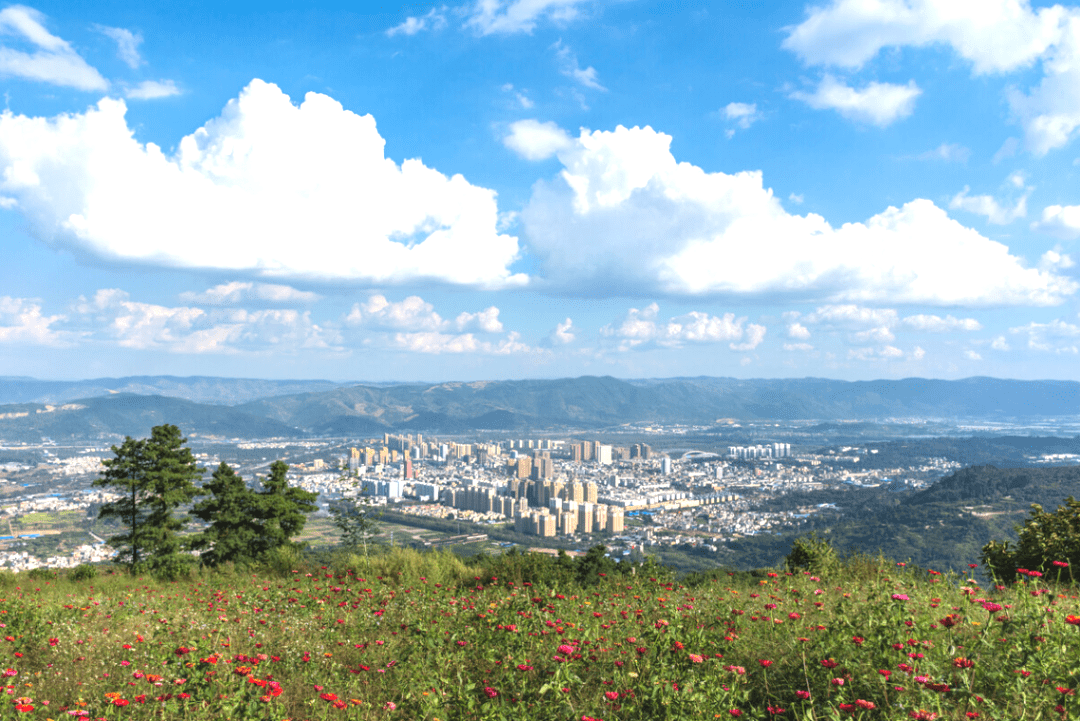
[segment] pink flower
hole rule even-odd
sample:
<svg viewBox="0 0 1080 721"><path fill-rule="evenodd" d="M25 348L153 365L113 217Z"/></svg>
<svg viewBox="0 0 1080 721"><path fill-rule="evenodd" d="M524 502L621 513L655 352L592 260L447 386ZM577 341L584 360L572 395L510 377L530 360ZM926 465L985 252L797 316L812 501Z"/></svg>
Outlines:
<svg viewBox="0 0 1080 721"><path fill-rule="evenodd" d="M804 690L796 690L796 696L801 700L809 700L811 697L811 692Z"/></svg>

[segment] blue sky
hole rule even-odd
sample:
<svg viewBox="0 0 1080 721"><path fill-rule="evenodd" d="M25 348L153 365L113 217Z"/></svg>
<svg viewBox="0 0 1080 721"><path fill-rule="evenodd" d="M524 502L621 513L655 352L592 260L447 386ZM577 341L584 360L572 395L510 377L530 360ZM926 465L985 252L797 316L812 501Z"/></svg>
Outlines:
<svg viewBox="0 0 1080 721"><path fill-rule="evenodd" d="M1080 271L1074 261L1080 229L1080 6L1009 0L857 0L703 3L565 0L471 0L459 4L137 3L0 5L0 252L0 374L60 378L160 373L371 380L454 380L610 374L623 377L740 376L1080 378Z"/></svg>

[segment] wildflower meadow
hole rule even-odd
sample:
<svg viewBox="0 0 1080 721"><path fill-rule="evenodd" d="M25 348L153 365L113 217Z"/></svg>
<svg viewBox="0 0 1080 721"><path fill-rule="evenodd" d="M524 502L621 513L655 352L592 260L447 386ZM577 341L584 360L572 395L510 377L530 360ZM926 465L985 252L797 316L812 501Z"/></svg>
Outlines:
<svg viewBox="0 0 1080 721"><path fill-rule="evenodd" d="M528 555L463 561L449 554L393 549L369 557L344 554L311 566L298 558L293 568L244 572L230 567L169 582L115 570L77 581L62 574L6 575L0 581L0 671L5 694L0 719L378 719L568 721L635 719L1061 719L1080 716L1080 604L1068 564L1061 562L1048 573L1026 572L1007 585L978 583L974 577L910 568L882 559L855 557L827 572L773 570L746 574L717 573L680 582L653 564L572 578L552 573L558 562Z"/></svg>

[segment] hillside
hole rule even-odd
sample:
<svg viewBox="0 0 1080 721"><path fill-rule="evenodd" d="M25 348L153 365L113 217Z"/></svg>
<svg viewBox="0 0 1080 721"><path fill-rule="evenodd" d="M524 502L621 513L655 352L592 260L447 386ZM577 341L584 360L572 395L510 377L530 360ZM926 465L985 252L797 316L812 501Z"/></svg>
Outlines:
<svg viewBox="0 0 1080 721"><path fill-rule="evenodd" d="M711 425L719 419L764 420L821 420L825 429L831 421L878 421L900 418L1042 419L1080 415L1080 383L1057 381L1020 381L979 378L951 381L912 379L897 381L848 382L819 379L778 379L683 378L626 381L610 377L583 377L567 379L396 384L339 385L328 381L266 381L243 379L151 377L69 382L40 381L32 379L0 379L0 397L11 405L0 407L0 415L16 413L27 403L57 405L76 402L94 409L83 435L128 432L132 410L111 411L134 401L108 402L111 397L141 396L140 414L166 417L179 399L187 416L210 425L193 431L236 437L293 434L362 436L397 430L454 433L488 430L517 431L528 429L595 429L637 423ZM80 428L57 419L10 419L0 425L4 437L39 434L80 435ZM221 406L233 406L234 414L221 412Z"/></svg>
<svg viewBox="0 0 1080 721"><path fill-rule="evenodd" d="M152 427L165 423L177 424L190 436L217 436L229 438L297 436L298 430L278 421L253 415L231 407L196 403L176 398L130 394L117 394L98 398L83 399L63 406L48 406L40 404L24 404L0 406L0 436L8 440L32 442L48 437L58 440L90 438L147 437Z"/></svg>
<svg viewBox="0 0 1080 721"><path fill-rule="evenodd" d="M879 419L895 417L969 417L990 418L1080 415L1080 383L1051 381L1016 381L981 378L953 381L910 379L899 381L848 382L819 379L749 380L710 378L625 381L609 377L584 377L571 379L401 385L386 387L356 386L264 399L242 405L243 410L314 431L341 418L363 418L389 429L429 430L512 429L527 427L561 427L594 428L628 423L709 424L720 418L753 419Z"/></svg>
<svg viewBox="0 0 1080 721"><path fill-rule="evenodd" d="M799 533L815 531L827 537L841 551L881 552L888 556L911 561L925 567L963 571L969 563L978 562L981 548L992 539L1015 539L1014 526L1023 522L1034 502L1052 511L1068 496L1080 497L1080 466L999 469L993 466L976 466L959 470L926 489L912 493L894 493L884 488L793 494L782 497L776 507L787 509L822 503L836 504L837 510L817 513ZM721 562L743 568L776 563L787 551L796 533L773 536L756 536L729 543L730 553L721 557Z"/></svg>
<svg viewBox="0 0 1080 721"><path fill-rule="evenodd" d="M341 385L335 382L320 380L274 380L210 377L134 376L118 378L103 378L75 381L53 381L22 377L0 377L0 404L38 403L43 404L63 404L81 399L105 396L120 393L173 397L201 403L233 405L269 396L327 390Z"/></svg>
<svg viewBox="0 0 1080 721"><path fill-rule="evenodd" d="M290 560L287 564L198 574L168 582L106 569L80 581L43 572L0 577L0 610L5 611L10 698L7 718L186 719L320 719L458 721L711 721L722 719L1020 719L1058 721L1077 712L1075 646L1080 618L1075 589L1055 587L1049 577L996 588L863 558L833 567L730 574L722 570L677 580L662 565L615 563L598 546L577 559L517 553L460 560L449 554L397 550Z"/></svg>

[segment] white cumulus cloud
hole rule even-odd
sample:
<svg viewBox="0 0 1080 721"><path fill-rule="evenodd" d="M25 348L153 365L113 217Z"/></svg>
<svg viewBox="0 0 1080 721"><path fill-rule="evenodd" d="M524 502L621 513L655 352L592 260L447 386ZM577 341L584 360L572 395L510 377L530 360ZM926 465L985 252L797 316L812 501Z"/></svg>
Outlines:
<svg viewBox="0 0 1080 721"><path fill-rule="evenodd" d="M930 200L916 199L899 208L891 207L865 222L832 227L821 215L789 215L757 172L715 173L675 159L670 151L671 136L650 129L617 127L614 131L583 131L570 147L555 152L564 169L555 180L538 182L521 218L531 253L540 260L549 283L588 288L600 277L610 292L751 295L779 293L847 302L917 303L939 305L1057 304L1077 290L1076 281L1052 271L1029 267L1006 247L955 221Z"/></svg>
<svg viewBox="0 0 1080 721"><path fill-rule="evenodd" d="M47 118L0 114L0 192L17 199L36 236L55 245L72 245L108 258L180 267L249 271L271 276L387 283L424 279L475 286L498 287L525 283L526 277L508 269L518 256L518 239L497 232L498 212L494 191L469 184L461 175L448 177L415 159L398 164L387 157L373 117L353 114L328 96L310 92L299 107L274 85L255 79L219 116L183 139L171 156L152 143L139 144L125 120L126 106L120 100L104 99L86 112Z"/></svg>
<svg viewBox="0 0 1080 721"><path fill-rule="evenodd" d="M572 319L568 317L564 321L557 324L556 327L549 336L548 340L551 345L565 345L574 341L576 336L576 330L573 325Z"/></svg>
<svg viewBox="0 0 1080 721"><path fill-rule="evenodd" d="M1027 335L1028 340L1027 345L1030 349L1061 354L1080 354L1080 325L1059 319L1055 319L1046 323L1032 322L1025 326L1011 328L1009 333ZM1005 345L1003 338L1001 343Z"/></svg>
<svg viewBox="0 0 1080 721"><path fill-rule="evenodd" d="M0 76L15 77L88 91L99 91L108 89L109 83L75 51L67 41L50 33L44 26L46 19L44 15L35 9L20 5L11 5L0 11ZM30 49L23 50L12 47L7 39L14 37Z"/></svg>
<svg viewBox="0 0 1080 721"><path fill-rule="evenodd" d="M127 292L117 289L101 289L91 299L80 298L74 308L89 324L91 337L106 340L124 348L186 354L219 353L231 354L243 351L288 353L303 349L334 349L340 341L337 333L323 328L311 320L310 312L285 309L252 311L244 309L217 309L209 311L189 306L171 307L131 300Z"/></svg>
<svg viewBox="0 0 1080 721"><path fill-rule="evenodd" d="M788 337L800 340L805 340L811 338L811 331L799 322L795 322L788 325L787 333Z"/></svg>
<svg viewBox="0 0 1080 721"><path fill-rule="evenodd" d="M1071 239L1080 236L1080 205L1065 206L1059 205L1052 205L1044 208L1041 220L1032 224L1033 229L1044 231L1060 237Z"/></svg>
<svg viewBox="0 0 1080 721"><path fill-rule="evenodd" d="M847 119L880 127L885 127L900 119L907 117L913 112L916 100L922 92L912 79L907 85L873 82L860 89L853 88L827 73L812 93L797 91L791 93L791 97L803 101L814 109L833 109Z"/></svg>
<svg viewBox="0 0 1080 721"><path fill-rule="evenodd" d="M551 121L541 123L534 119L526 119L514 122L510 126L510 133L503 138L504 145L525 159L535 161L550 158L560 151L571 147L574 143L573 139L561 128L555 123Z"/></svg>
<svg viewBox="0 0 1080 721"><path fill-rule="evenodd" d="M723 112L726 119L734 121L741 128L746 129L750 127L759 117L756 104L751 104L736 102L731 102L724 108Z"/></svg>
<svg viewBox="0 0 1080 721"><path fill-rule="evenodd" d="M288 285L234 281L212 287L203 292L185 292L180 294L180 299L185 302L213 305L235 305L252 301L277 304L308 304L316 301L321 297L314 292L301 291Z"/></svg>
<svg viewBox="0 0 1080 721"><path fill-rule="evenodd" d="M976 331L982 329L982 324L974 318L957 318L951 315L943 317L930 314L918 314L903 318L902 323L908 328L919 331L939 333L961 331Z"/></svg>
<svg viewBox="0 0 1080 721"><path fill-rule="evenodd" d="M495 305L484 310L473 313L463 312L458 315L454 322L455 327L459 332L469 330L493 334L503 332L504 328L499 319L500 310Z"/></svg>
<svg viewBox="0 0 1080 721"><path fill-rule="evenodd" d="M400 301L392 302L382 295L377 294L372 296L364 303L354 304L346 319L347 325L354 326L364 325L392 330L415 331L439 331L447 327L448 323L434 310L434 306L418 296L410 296Z"/></svg>
<svg viewBox="0 0 1080 721"><path fill-rule="evenodd" d="M620 350L649 346L680 347L688 343L714 343L730 341L729 346L732 350L744 351L756 348L763 340L767 330L764 326L746 322L747 318L738 318L732 313L727 313L722 316L713 316L703 312L695 311L663 321L659 317L659 307L657 303L652 303L643 309L631 308L621 321L605 326L600 330L602 336L618 340Z"/></svg>
<svg viewBox="0 0 1080 721"><path fill-rule="evenodd" d="M1020 218L1026 217L1027 211L1027 200L1033 188L1026 185L1025 177L1019 173L1013 173L1005 183L1012 188L1014 193L1017 189L1024 192L1012 205L1000 203L995 197L988 195L980 195L974 196L968 195L970 189L967 185L963 190L952 198L949 207L953 209L962 209L969 212L985 216L990 223L1001 225L1008 224Z"/></svg>
<svg viewBox="0 0 1080 721"><path fill-rule="evenodd" d="M803 23L791 28L782 46L796 53L807 64L859 69L885 48L947 45L971 64L974 74L1003 73L1026 69L1040 62L1041 81L1027 93L1012 87L1007 96L1013 111L1023 124L1027 147L1038 155L1066 144L1080 127L1080 8L1055 5L1034 9L1029 0L836 0L811 8Z"/></svg>
<svg viewBox="0 0 1080 721"><path fill-rule="evenodd" d="M63 347L70 344L69 333L55 329L53 325L65 320L65 315L43 315L41 304L37 300L7 296L0 296L0 343L16 345L37 345Z"/></svg>

